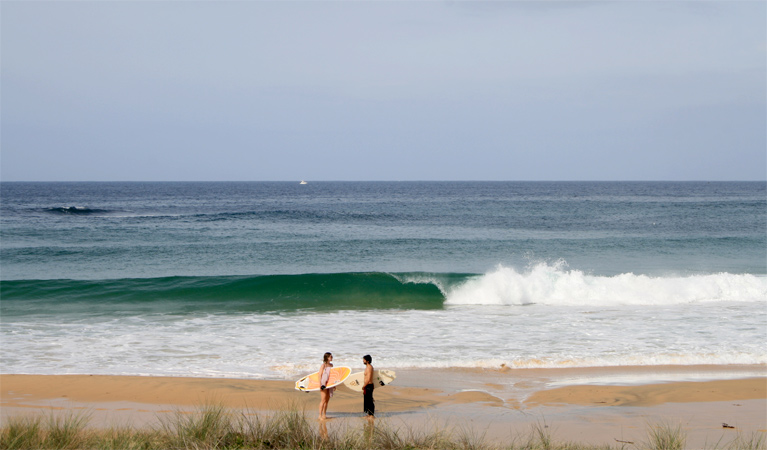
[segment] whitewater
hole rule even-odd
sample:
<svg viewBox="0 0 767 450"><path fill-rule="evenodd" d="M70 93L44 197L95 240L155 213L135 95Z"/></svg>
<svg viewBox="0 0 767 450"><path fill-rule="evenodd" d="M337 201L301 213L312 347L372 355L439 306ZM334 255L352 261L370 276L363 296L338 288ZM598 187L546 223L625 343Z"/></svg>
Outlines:
<svg viewBox="0 0 767 450"><path fill-rule="evenodd" d="M669 306L677 304L705 302L730 302L734 301L764 303L767 299L767 277L748 274L736 274L722 273L706 275L676 276L651 276L626 273L614 276L602 276L590 275L578 270L568 270L565 260L552 265L544 263L535 265L529 272L518 272L514 269L500 266L494 271L466 282L446 292L447 305L519 305L540 304L566 306L595 306L644 305Z"/></svg>

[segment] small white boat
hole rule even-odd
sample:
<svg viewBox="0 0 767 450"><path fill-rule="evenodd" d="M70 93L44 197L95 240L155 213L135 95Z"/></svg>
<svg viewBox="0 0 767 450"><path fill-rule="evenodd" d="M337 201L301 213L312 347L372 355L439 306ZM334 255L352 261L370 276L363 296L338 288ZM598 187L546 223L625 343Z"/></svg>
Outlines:
<svg viewBox="0 0 767 450"><path fill-rule="evenodd" d="M307 183L307 182L303 180L299 183L302 185L308 184Z"/></svg>

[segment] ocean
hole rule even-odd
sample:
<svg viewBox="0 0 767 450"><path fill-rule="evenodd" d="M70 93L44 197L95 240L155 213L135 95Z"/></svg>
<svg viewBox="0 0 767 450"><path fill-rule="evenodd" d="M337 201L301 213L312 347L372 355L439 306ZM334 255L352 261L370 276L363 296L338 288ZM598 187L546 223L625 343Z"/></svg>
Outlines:
<svg viewBox="0 0 767 450"><path fill-rule="evenodd" d="M767 182L307 182L295 182L178 182L0 183L0 372L20 374L96 374L288 379L316 370L325 351L333 352L337 365L359 366L360 356L371 353L378 368L547 368L614 366L767 364Z"/></svg>

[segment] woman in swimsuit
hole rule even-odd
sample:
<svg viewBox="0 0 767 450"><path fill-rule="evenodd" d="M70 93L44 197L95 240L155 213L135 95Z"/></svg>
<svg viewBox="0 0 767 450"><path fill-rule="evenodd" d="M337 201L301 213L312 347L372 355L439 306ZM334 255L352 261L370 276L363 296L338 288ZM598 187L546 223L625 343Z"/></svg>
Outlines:
<svg viewBox="0 0 767 450"><path fill-rule="evenodd" d="M324 354L323 361L319 371L320 376L321 392L320 391L321 399L319 409L319 419L322 420L326 419L326 413L329 401L333 394L335 387L329 388L325 388L330 376L330 371L333 366L332 362L333 358L332 353L328 352Z"/></svg>

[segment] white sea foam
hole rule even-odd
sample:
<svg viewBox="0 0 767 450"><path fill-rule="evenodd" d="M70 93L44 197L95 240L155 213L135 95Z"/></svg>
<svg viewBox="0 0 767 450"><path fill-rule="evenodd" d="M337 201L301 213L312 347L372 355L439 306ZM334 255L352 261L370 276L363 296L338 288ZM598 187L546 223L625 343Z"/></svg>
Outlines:
<svg viewBox="0 0 767 450"><path fill-rule="evenodd" d="M767 364L767 339L763 333L767 322L767 307L751 302L667 304L663 305L615 305L611 307L532 305L515 308L504 305L456 305L437 310L405 310L341 311L322 313L166 315L154 314L121 318L92 316L36 316L34 321L5 322L0 330L3 345L0 350L4 373L60 373L137 374L255 378L290 378L316 369L323 352L332 351L338 363L355 366L362 354L373 354L380 366L394 369L463 367L474 368L549 368L632 365Z"/></svg>
<svg viewBox="0 0 767 450"><path fill-rule="evenodd" d="M767 278L748 274L737 274L723 273L706 275L654 277L629 273L612 276L593 276L578 270L569 270L564 262L553 264L540 263L523 272L507 267L499 266L493 271L469 280L460 285L448 289L446 293L446 305L521 305L534 304L567 305L667 305L702 302L767 302Z"/></svg>

